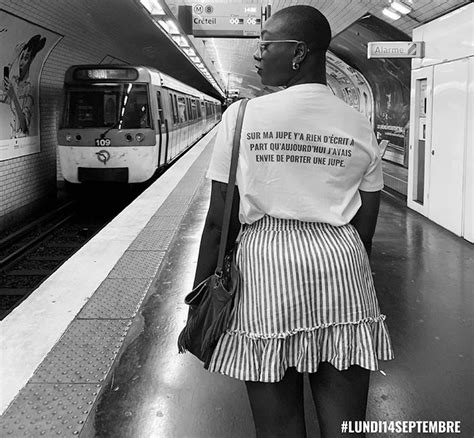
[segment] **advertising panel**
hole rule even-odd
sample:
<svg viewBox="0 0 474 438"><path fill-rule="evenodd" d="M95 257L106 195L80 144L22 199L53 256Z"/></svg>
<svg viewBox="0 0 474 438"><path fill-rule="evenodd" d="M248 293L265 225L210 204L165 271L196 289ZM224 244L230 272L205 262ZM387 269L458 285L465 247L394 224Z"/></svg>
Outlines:
<svg viewBox="0 0 474 438"><path fill-rule="evenodd" d="M408 51L415 53L423 48L416 42L410 41L410 37L391 25L373 16L365 16L334 37L331 43L330 50L364 75L372 89L375 109L374 113L375 131L379 142L385 140L389 142L383 159L407 167L408 163L408 147L410 90L411 60L408 56ZM373 50L376 57L367 58L368 50ZM392 57L385 51L391 51Z"/></svg>
<svg viewBox="0 0 474 438"><path fill-rule="evenodd" d="M61 37L54 33L6 12L0 9L0 153L0 161L39 152L40 148L39 97L39 81L43 65L52 49Z"/></svg>

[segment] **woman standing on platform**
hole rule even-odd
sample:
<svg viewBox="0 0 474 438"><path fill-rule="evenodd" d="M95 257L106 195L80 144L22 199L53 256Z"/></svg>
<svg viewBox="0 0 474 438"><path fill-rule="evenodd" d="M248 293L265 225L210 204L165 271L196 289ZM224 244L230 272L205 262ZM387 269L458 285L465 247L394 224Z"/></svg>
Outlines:
<svg viewBox="0 0 474 438"><path fill-rule="evenodd" d="M370 370L378 370L378 360L387 360L393 357L389 336L375 294L368 257L375 228L383 182L379 149L370 125L364 117L332 94L326 85L325 55L331 39L329 23L319 11L309 6L292 6L278 11L265 23L254 59L263 85L284 86L284 90L249 101L244 119L237 175L238 194L235 198L229 245L233 245L243 224L236 256L241 275L241 284L229 329L220 339L208 369L245 381L258 437L306 437L303 403L303 373L308 372L322 437L333 438L341 435L342 420L363 420L365 416ZM233 104L225 113L217 134L208 176L212 181L211 201L201 242L195 285L211 274L215 268L238 104Z"/></svg>

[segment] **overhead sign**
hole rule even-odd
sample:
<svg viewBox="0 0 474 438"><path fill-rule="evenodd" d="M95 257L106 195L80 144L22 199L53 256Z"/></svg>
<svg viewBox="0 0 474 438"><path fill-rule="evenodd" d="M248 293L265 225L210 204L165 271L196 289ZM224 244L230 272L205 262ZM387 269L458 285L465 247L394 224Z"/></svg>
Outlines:
<svg viewBox="0 0 474 438"><path fill-rule="evenodd" d="M196 37L259 37L261 32L261 7L259 4L215 3L210 4L200 3L192 5L192 34Z"/></svg>
<svg viewBox="0 0 474 438"><path fill-rule="evenodd" d="M369 42L367 55L368 59L373 58L420 58L424 57L424 42L402 41L403 42L388 41L383 42Z"/></svg>

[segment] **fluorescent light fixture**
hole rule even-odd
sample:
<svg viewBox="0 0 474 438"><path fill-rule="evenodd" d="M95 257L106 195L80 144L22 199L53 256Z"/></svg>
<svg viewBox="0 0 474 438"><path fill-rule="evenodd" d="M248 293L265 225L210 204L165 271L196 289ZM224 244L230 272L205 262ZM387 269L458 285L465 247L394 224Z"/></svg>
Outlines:
<svg viewBox="0 0 474 438"><path fill-rule="evenodd" d="M170 30L168 24L165 20L158 20L159 25L168 33L170 32Z"/></svg>
<svg viewBox="0 0 474 438"><path fill-rule="evenodd" d="M173 35L180 35L180 31L178 29L176 25L173 21L169 20L167 20L168 30L169 33Z"/></svg>
<svg viewBox="0 0 474 438"><path fill-rule="evenodd" d="M151 15L159 15L163 16L166 15L161 5L158 0L140 0L140 2Z"/></svg>
<svg viewBox="0 0 474 438"><path fill-rule="evenodd" d="M177 43L181 46L179 47L185 48L189 48L190 46L188 42L184 37L180 37L180 41Z"/></svg>
<svg viewBox="0 0 474 438"><path fill-rule="evenodd" d="M184 48L183 50L189 57L193 56L197 56L196 55L195 51L191 48Z"/></svg>
<svg viewBox="0 0 474 438"><path fill-rule="evenodd" d="M396 20L400 18L401 16L401 15L389 8L384 8L382 11L383 14L388 17L392 19L392 20Z"/></svg>
<svg viewBox="0 0 474 438"><path fill-rule="evenodd" d="M179 35L172 35L172 39L182 48L185 50L190 48L190 46L187 40L183 36Z"/></svg>
<svg viewBox="0 0 474 438"><path fill-rule="evenodd" d="M405 15L411 12L411 7L408 6L401 2L394 0L391 4L390 6L396 11L404 15Z"/></svg>

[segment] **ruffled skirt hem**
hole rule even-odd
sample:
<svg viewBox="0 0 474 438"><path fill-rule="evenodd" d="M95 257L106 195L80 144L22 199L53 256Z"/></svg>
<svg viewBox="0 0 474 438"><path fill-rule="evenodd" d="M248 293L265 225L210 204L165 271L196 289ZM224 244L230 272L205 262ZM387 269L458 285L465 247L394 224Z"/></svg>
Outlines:
<svg viewBox="0 0 474 438"><path fill-rule="evenodd" d="M290 332L265 335L251 334L240 331L228 331L221 337L215 350L209 367L209 371L223 374L243 381L276 382L281 381L288 367L295 367L298 372L315 373L321 362L328 362L339 370L344 370L355 364L370 370L378 370L379 360L390 360L394 358L390 338L384 321L385 315L375 318L367 318L356 322L327 324L316 327L296 329Z"/></svg>

